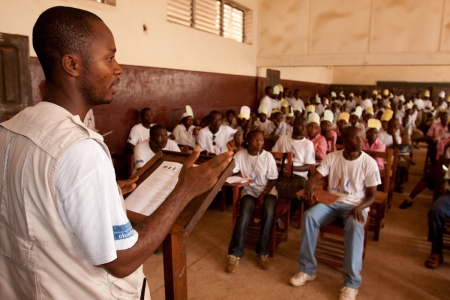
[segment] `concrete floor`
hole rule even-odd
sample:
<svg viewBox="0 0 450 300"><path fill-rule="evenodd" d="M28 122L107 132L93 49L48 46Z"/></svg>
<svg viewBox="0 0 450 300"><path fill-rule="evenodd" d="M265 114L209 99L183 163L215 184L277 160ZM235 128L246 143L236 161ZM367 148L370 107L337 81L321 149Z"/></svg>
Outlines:
<svg viewBox="0 0 450 300"><path fill-rule="evenodd" d="M228 245L231 238L231 206L224 212L212 210L207 211L187 240L187 257L188 295L191 299L338 299L342 281L343 270L318 263L317 272L317 280L307 283L302 287L293 287L288 284L290 277L296 273L298 268L297 256L300 242L300 232L294 225L290 227L289 240L277 246L275 257L270 259L270 270L264 271L257 266L253 247L247 246L237 272L232 275L225 273ZM368 242L362 272L363 281L357 299L450 299L450 257L446 251L447 261L438 270L431 270L424 267L424 263L430 252L431 246L427 239L427 213L432 203L432 191L426 190L415 199L413 207L401 211L398 206L421 178L426 149L423 144L421 149L414 150L416 166L411 166L409 180L405 185L405 194L394 194L393 204L387 215L386 221L378 242L373 240L373 232L369 233ZM153 300L164 299L164 287L162 255L152 255L144 265L144 271L149 283Z"/></svg>

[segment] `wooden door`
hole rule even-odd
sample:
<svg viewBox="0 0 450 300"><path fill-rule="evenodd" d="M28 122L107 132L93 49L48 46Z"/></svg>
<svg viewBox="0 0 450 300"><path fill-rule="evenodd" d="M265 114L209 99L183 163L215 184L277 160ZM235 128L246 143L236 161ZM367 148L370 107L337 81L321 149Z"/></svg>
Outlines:
<svg viewBox="0 0 450 300"><path fill-rule="evenodd" d="M6 121L32 103L31 80L29 65L29 46L28 37L24 36L0 33L0 122Z"/></svg>

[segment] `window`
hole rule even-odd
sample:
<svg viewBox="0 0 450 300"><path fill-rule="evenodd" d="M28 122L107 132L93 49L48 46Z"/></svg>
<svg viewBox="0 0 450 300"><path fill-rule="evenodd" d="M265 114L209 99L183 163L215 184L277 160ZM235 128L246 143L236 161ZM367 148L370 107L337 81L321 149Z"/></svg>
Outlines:
<svg viewBox="0 0 450 300"><path fill-rule="evenodd" d="M91 0L99 3L102 3L111 5L115 6L116 4L116 0Z"/></svg>
<svg viewBox="0 0 450 300"><path fill-rule="evenodd" d="M251 43L251 13L252 12L231 2L223 0L167 0L167 21L187 26L235 40L239 42Z"/></svg>

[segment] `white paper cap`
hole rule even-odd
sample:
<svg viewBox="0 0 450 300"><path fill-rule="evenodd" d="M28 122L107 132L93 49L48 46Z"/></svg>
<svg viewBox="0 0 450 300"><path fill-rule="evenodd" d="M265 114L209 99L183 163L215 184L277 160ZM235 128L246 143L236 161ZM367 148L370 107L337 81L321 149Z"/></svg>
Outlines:
<svg viewBox="0 0 450 300"><path fill-rule="evenodd" d="M319 126L320 122L320 118L318 114L314 112L311 112L308 117L308 121L307 124L313 123L314 122L318 124Z"/></svg>
<svg viewBox="0 0 450 300"><path fill-rule="evenodd" d="M280 93L280 89L278 85L277 85L273 87L273 93L274 95L278 95Z"/></svg>
<svg viewBox="0 0 450 300"><path fill-rule="evenodd" d="M303 111L301 107L296 106L296 107L293 108L293 111L300 111L300 113Z"/></svg>
<svg viewBox="0 0 450 300"><path fill-rule="evenodd" d="M336 93L333 91L331 93L331 97L337 97Z"/></svg>
<svg viewBox="0 0 450 300"><path fill-rule="evenodd" d="M324 113L323 118L322 116L321 121L329 121L331 123L333 122L334 116L333 112L330 110L325 110Z"/></svg>
<svg viewBox="0 0 450 300"><path fill-rule="evenodd" d="M439 94L439 98L445 98L445 94L446 96L445 91L441 91Z"/></svg>
<svg viewBox="0 0 450 300"><path fill-rule="evenodd" d="M244 119L248 120L250 119L251 109L247 106L242 106L240 110L240 114L238 114L238 119Z"/></svg>
<svg viewBox="0 0 450 300"><path fill-rule="evenodd" d="M376 119L369 119L368 121L368 125L367 127L368 129L373 128L379 130L383 127L382 126L380 120Z"/></svg>
<svg viewBox="0 0 450 300"><path fill-rule="evenodd" d="M405 99L404 95L400 95L399 100L403 102L405 101Z"/></svg>
<svg viewBox="0 0 450 300"><path fill-rule="evenodd" d="M362 111L362 107L361 106L357 106L355 109L354 113L353 111L351 115L355 115L359 117L357 118L361 118Z"/></svg>
<svg viewBox="0 0 450 300"><path fill-rule="evenodd" d="M261 104L258 109L258 113L261 114L259 113L264 113L264 114L268 115L268 108L265 104Z"/></svg>
<svg viewBox="0 0 450 300"><path fill-rule="evenodd" d="M340 97L345 98L344 92L342 90L339 94Z"/></svg>
<svg viewBox="0 0 450 300"><path fill-rule="evenodd" d="M309 105L306 107L306 111L309 112L315 112L315 106L313 105Z"/></svg>

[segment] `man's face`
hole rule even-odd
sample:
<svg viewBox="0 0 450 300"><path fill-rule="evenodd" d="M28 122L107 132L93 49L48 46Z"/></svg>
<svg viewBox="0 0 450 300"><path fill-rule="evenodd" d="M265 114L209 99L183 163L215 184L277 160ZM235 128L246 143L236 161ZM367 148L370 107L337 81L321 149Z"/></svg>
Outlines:
<svg viewBox="0 0 450 300"><path fill-rule="evenodd" d="M161 130L157 130L154 136L151 136L151 141L155 144L161 149L166 147L168 139L167 130L165 129L159 129Z"/></svg>
<svg viewBox="0 0 450 300"><path fill-rule="evenodd" d="M147 124L151 124L153 121L153 112L150 110L146 110L143 114L142 119L142 123Z"/></svg>
<svg viewBox="0 0 450 300"><path fill-rule="evenodd" d="M369 128L371 129L367 130L366 135L369 142L371 143L375 142L375 141L378 137L378 130L373 128Z"/></svg>
<svg viewBox="0 0 450 300"><path fill-rule="evenodd" d="M357 129L358 130L352 130L350 134L346 137L343 137L343 143L346 150L350 152L361 151L362 149L362 137L361 130Z"/></svg>
<svg viewBox="0 0 450 300"><path fill-rule="evenodd" d="M319 132L319 128L320 129L318 124L314 122L312 122L307 125L307 131L308 135L310 138L314 138Z"/></svg>
<svg viewBox="0 0 450 300"><path fill-rule="evenodd" d="M299 136L303 135L304 131L305 120L301 118L297 118L294 120L293 127L293 135L298 136Z"/></svg>
<svg viewBox="0 0 450 300"><path fill-rule="evenodd" d="M222 124L222 116L219 114L214 114L211 119L209 123L209 126L212 131L218 131L220 127Z"/></svg>
<svg viewBox="0 0 450 300"><path fill-rule="evenodd" d="M359 119L358 116L354 115L351 115L350 118L350 122L352 126L354 126L358 123Z"/></svg>
<svg viewBox="0 0 450 300"><path fill-rule="evenodd" d="M248 120L247 119L241 118L242 119L238 119L239 126L242 126L240 127L244 129L246 128L248 124Z"/></svg>
<svg viewBox="0 0 450 300"><path fill-rule="evenodd" d="M300 96L300 91L295 91L294 96L296 97L294 98L299 98Z"/></svg>
<svg viewBox="0 0 450 300"><path fill-rule="evenodd" d="M283 118L283 114L280 113L276 114L276 115L273 121L275 124L280 124L282 122Z"/></svg>
<svg viewBox="0 0 450 300"><path fill-rule="evenodd" d="M259 116L260 121L264 123L267 119L267 115L264 113L260 113Z"/></svg>
<svg viewBox="0 0 450 300"><path fill-rule="evenodd" d="M91 45L90 54L88 61L83 61L81 72L79 77L80 81L79 87L85 102L88 106L93 106L103 104L107 104L111 102L114 94L117 92L117 85L120 81L119 77L122 73L122 69L116 61L115 56L116 48L113 36L108 27L102 21L91 21L91 25L95 32L96 38Z"/></svg>
<svg viewBox="0 0 450 300"><path fill-rule="evenodd" d="M389 122L387 121L381 121L382 126L383 130L387 131L389 126Z"/></svg>
<svg viewBox="0 0 450 300"><path fill-rule="evenodd" d="M341 130L346 127L347 127L348 124L346 120L339 120L337 124L340 130Z"/></svg>
<svg viewBox="0 0 450 300"><path fill-rule="evenodd" d="M324 132L328 132L331 128L331 123L329 121L325 121L325 120L321 122L321 130Z"/></svg>
<svg viewBox="0 0 450 300"><path fill-rule="evenodd" d="M230 124L232 123L234 118L235 118L235 115L231 113L227 114L227 120L229 123Z"/></svg>
<svg viewBox="0 0 450 300"><path fill-rule="evenodd" d="M193 118L190 116L186 117L183 120L183 122L186 128L188 128L192 126L193 124Z"/></svg>

